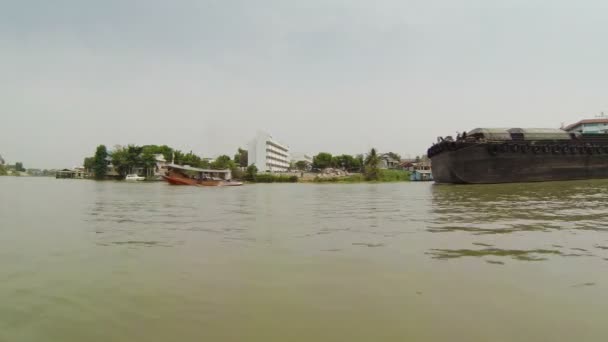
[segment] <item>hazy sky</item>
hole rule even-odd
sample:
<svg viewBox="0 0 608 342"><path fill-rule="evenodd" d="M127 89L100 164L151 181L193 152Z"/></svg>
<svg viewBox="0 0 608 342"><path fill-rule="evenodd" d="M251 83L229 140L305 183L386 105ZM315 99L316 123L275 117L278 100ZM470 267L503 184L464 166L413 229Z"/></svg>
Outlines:
<svg viewBox="0 0 608 342"><path fill-rule="evenodd" d="M437 136L482 126L557 127L608 109L608 1L516 0L512 1L300 0L134 1L0 0L0 153L8 162L23 161L26 167L75 167L100 144L165 144L207 156L234 153L238 146L245 146L258 129L266 130L298 152L362 153L372 147L411 156L424 153Z"/></svg>

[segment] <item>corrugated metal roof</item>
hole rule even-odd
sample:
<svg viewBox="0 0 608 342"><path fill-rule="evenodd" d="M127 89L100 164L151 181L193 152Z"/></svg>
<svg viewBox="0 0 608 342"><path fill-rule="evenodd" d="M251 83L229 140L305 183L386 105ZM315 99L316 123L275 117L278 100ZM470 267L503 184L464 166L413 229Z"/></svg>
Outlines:
<svg viewBox="0 0 608 342"><path fill-rule="evenodd" d="M564 130L570 130L573 128L583 124L603 123L608 124L608 118L599 118L597 119L587 119L581 120L573 124L569 125L564 128Z"/></svg>
<svg viewBox="0 0 608 342"><path fill-rule="evenodd" d="M523 134L524 140L566 140L570 139L569 133L561 129L547 128L476 128L467 133L468 135L481 134L488 140L512 140L511 134Z"/></svg>
<svg viewBox="0 0 608 342"><path fill-rule="evenodd" d="M466 135L482 134L486 139L493 140L511 140L511 136L509 132L509 128L476 128L472 130Z"/></svg>
<svg viewBox="0 0 608 342"><path fill-rule="evenodd" d="M169 168L178 169L188 171L198 172L213 173L227 173L231 172L230 170L226 169L224 170L206 169L195 168L190 166L184 165L170 164L166 166Z"/></svg>

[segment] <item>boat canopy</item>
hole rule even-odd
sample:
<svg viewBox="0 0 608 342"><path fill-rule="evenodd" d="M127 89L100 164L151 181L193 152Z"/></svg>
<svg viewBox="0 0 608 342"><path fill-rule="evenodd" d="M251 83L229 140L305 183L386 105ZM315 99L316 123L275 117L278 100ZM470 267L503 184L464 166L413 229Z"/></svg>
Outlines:
<svg viewBox="0 0 608 342"><path fill-rule="evenodd" d="M208 169L204 169L196 168L186 165L169 164L168 166L167 164L167 168L188 171L196 172L209 173L225 173L227 174L232 172L228 169L222 170Z"/></svg>
<svg viewBox="0 0 608 342"><path fill-rule="evenodd" d="M488 140L569 140L570 136L568 132L560 129L548 128L476 128L467 133L468 136L481 136Z"/></svg>

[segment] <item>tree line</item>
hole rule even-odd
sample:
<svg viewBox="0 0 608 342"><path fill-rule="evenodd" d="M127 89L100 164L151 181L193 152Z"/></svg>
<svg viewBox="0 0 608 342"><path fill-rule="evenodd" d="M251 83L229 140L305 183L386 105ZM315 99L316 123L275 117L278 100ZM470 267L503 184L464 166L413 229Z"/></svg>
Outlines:
<svg viewBox="0 0 608 342"><path fill-rule="evenodd" d="M361 172L365 180L372 181L380 180L382 171L380 169L381 157L375 148L372 148L366 155L360 154L355 156L343 154L344 155L333 156L329 153L325 152L320 153L313 157L313 163L312 167L318 169L324 169L330 167L343 169L349 171ZM397 154L390 152L385 154L395 160L399 160L402 158Z"/></svg>
<svg viewBox="0 0 608 342"><path fill-rule="evenodd" d="M24 172L27 170L24 167L22 162L17 162L13 165L1 165L0 163L0 176L7 175L9 174L9 171Z"/></svg>
<svg viewBox="0 0 608 342"><path fill-rule="evenodd" d="M102 179L106 178L109 162L113 165L115 171L122 177L124 177L135 169L143 169L147 176L154 174L157 162L156 155L161 154L167 162L172 162L179 165L187 165L198 168L223 170L228 169L232 170L234 178L240 178L242 172L239 167L247 165L247 151L240 149L233 159L226 155L221 155L213 161L195 154L191 151L187 153L172 148L166 145L149 145L139 146L135 145L121 146L117 145L110 152L105 145L99 145L94 155L84 159L84 168L93 172L96 179Z"/></svg>

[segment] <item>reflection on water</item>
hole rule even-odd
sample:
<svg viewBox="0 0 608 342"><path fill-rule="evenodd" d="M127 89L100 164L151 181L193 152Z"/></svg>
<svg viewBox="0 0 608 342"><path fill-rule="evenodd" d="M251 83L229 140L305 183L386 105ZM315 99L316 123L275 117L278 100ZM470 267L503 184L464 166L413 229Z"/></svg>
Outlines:
<svg viewBox="0 0 608 342"><path fill-rule="evenodd" d="M486 248L478 250L464 249L455 250L445 249L433 249L429 254L433 255L434 258L441 259L445 259L458 258L467 256L476 257L494 256L499 257L510 257L517 260L528 261L539 261L547 259L539 256L540 255L552 254L557 255L563 255L559 250L545 250L541 249L535 250L513 250L493 248Z"/></svg>
<svg viewBox="0 0 608 342"><path fill-rule="evenodd" d="M604 296L608 282L608 181L593 181L465 186L446 186L420 182L384 184L272 184L225 188L172 187L162 183L146 184L0 177L0 341L280 341L447 341L545 341L566 340L599 341L608 336L603 317L608 303Z"/></svg>
<svg viewBox="0 0 608 342"><path fill-rule="evenodd" d="M453 186L437 185L432 188L432 203L435 219L429 231L434 232L463 231L475 234L505 234L526 231L548 231L559 229L607 230L608 226L603 222L608 215L608 181L593 181L561 182L463 186Z"/></svg>
<svg viewBox="0 0 608 342"><path fill-rule="evenodd" d="M493 244L475 242L471 244L485 248L431 249L427 254L437 259L451 259L465 257L508 257L515 260L530 261L542 261L551 256L571 257L594 256L604 257L605 254L592 252L591 249L606 250L605 246L594 244L587 248L575 247L547 243L553 240L552 234L561 238L566 234L571 235L582 234L586 231L608 231L608 181L602 180L587 181L461 186L436 185L432 187L432 216L427 229L430 233L465 233L473 236L496 235L515 235L520 239L527 236L526 244L530 244L532 233L551 234L535 241L539 248L527 249L501 248ZM491 264L495 261L485 260ZM497 236L496 241L502 241ZM588 239L585 244L590 244Z"/></svg>

